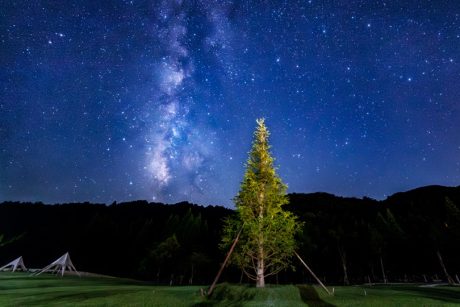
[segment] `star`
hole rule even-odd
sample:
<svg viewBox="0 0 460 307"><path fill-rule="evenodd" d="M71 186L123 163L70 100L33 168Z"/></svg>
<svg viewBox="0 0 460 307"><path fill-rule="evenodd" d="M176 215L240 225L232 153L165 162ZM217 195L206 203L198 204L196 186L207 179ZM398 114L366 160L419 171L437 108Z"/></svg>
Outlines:
<svg viewBox="0 0 460 307"><path fill-rule="evenodd" d="M455 51L459 49L458 16L452 6L442 1L368 6L352 1L344 7L325 2L306 1L270 1L250 9L245 3L226 1L160 1L151 6L125 0L121 6L108 7L99 2L76 11L63 2L38 11L30 0L7 6L8 22L1 24L2 66L0 113L0 200L34 200L46 202L85 201L107 202L140 199L168 202L191 201L202 204L222 204L229 207L238 188L252 140L255 119L264 117L270 132L272 150L283 179L290 183L289 192L322 191L348 196L378 197L425 184L458 185L458 102L458 63ZM437 167L428 167L430 161L437 161Z"/></svg>

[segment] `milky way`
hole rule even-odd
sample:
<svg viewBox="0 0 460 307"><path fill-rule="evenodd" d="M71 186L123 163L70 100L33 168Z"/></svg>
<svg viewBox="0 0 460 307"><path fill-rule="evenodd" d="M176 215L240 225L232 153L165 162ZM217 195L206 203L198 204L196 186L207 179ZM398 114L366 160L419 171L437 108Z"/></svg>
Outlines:
<svg viewBox="0 0 460 307"><path fill-rule="evenodd" d="M107 203L139 199L172 203L184 200L204 204L230 205L242 178L256 118L266 117L279 173L292 192L324 191L346 196L367 196L381 199L392 193L428 184L459 185L460 181L460 4L456 1L344 1L340 2L308 1L134 1L77 1L71 4L51 1L3 1L0 9L0 200L59 202L87 201Z"/></svg>
<svg viewBox="0 0 460 307"><path fill-rule="evenodd" d="M147 164L146 169L151 173L153 181L154 198L165 189L169 188L172 184L176 185L168 196L181 190L185 190L185 196L196 188L201 192L203 191L202 178L204 170L203 161L209 159L210 151L199 137L200 133L206 133L206 131L197 131L190 125L189 112L190 105L193 104L193 98L182 98L181 94L186 91L186 87L193 87L193 60L189 55L188 47L184 43L187 36L186 17L180 1L164 1L159 6L154 23L158 28L155 33L157 36L164 54L156 65L154 70L156 84L159 90L152 105L147 105L147 113L149 117L153 107L154 120L149 122L150 130L146 137L147 151ZM180 182L181 186L177 186L177 181L184 177L188 178L188 182Z"/></svg>

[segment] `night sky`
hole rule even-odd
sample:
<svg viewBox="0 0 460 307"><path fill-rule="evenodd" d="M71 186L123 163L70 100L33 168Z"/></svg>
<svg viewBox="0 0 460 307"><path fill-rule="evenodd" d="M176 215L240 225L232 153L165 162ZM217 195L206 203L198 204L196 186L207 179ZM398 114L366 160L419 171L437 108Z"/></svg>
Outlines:
<svg viewBox="0 0 460 307"><path fill-rule="evenodd" d="M157 1L31 1L0 1L0 200L41 201L49 203L85 201L107 203L141 199L171 203L184 200L198 203L230 206L242 179L256 119L265 116L279 173L291 192L328 192L343 196L365 196L382 199L393 193L429 184L460 185L460 1Z"/></svg>

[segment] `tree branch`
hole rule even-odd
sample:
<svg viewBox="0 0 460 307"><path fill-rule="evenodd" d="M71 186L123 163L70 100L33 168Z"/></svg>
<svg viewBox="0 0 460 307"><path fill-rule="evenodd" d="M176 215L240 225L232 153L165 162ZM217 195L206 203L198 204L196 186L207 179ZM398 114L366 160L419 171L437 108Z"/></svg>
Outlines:
<svg viewBox="0 0 460 307"><path fill-rule="evenodd" d="M282 271L283 268L279 268L281 269L278 269L264 275L266 277L277 274L278 273L281 271Z"/></svg>
<svg viewBox="0 0 460 307"><path fill-rule="evenodd" d="M247 272L243 266L242 269L243 271L247 277L253 280L257 280L256 276L253 275Z"/></svg>

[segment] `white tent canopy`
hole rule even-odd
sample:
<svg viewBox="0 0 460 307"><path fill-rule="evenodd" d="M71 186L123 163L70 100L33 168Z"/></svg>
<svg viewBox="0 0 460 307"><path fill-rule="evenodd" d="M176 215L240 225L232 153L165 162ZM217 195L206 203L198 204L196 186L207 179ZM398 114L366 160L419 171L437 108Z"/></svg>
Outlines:
<svg viewBox="0 0 460 307"><path fill-rule="evenodd" d="M58 274L60 273L62 277L63 275L66 270L70 272L73 271L79 276L80 276L79 272L76 270L71 260L68 252L67 252L49 265L44 268L35 274L35 275L39 275L42 273L46 272L50 272Z"/></svg>
<svg viewBox="0 0 460 307"><path fill-rule="evenodd" d="M27 271L27 269L24 264L22 256L19 257L12 261L0 268L0 271L5 271L10 270L13 272L14 272L19 269L20 270Z"/></svg>

